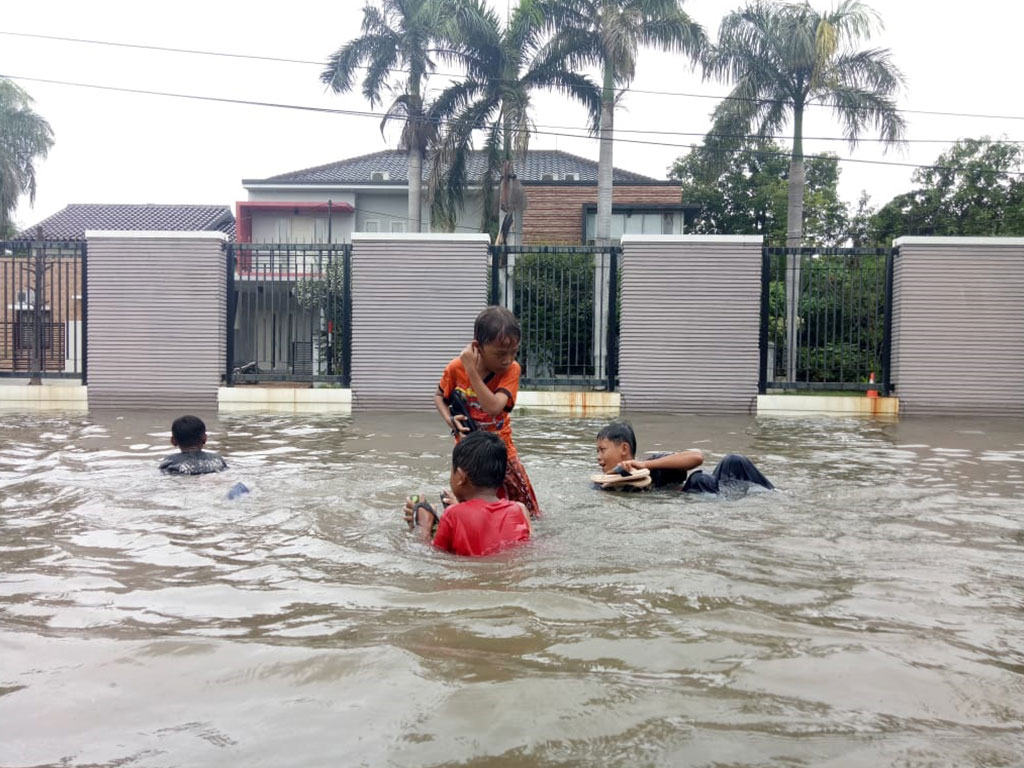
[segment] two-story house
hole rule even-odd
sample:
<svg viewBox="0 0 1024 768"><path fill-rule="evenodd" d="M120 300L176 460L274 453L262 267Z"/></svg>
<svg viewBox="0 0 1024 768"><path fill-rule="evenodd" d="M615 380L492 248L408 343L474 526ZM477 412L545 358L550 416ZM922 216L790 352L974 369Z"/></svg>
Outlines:
<svg viewBox="0 0 1024 768"><path fill-rule="evenodd" d="M236 203L237 241L259 243L313 243L348 242L353 232L409 232L407 162L405 152L388 150L261 179L244 179L248 200ZM576 245L593 242L595 228L598 163L562 151L534 150L515 169L525 189L528 204L523 221L523 244ZM656 179L633 172L614 169L612 238L628 234L683 234L694 209L682 203L679 184L675 181ZM480 188L471 186L457 224L458 231L480 231L482 217ZM469 179L482 177L485 153L476 151L470 160ZM430 211L424 199L423 231L429 231ZM424 165L424 180L429 176L429 158Z"/></svg>

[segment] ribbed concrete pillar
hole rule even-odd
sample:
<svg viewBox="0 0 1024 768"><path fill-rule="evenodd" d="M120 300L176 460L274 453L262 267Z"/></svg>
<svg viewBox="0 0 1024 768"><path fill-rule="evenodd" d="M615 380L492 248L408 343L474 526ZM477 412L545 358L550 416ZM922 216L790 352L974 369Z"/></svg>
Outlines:
<svg viewBox="0 0 1024 768"><path fill-rule="evenodd" d="M352 237L352 336L351 384L353 409L431 409L437 385L446 364L472 340L474 319L487 304L487 260L489 237L484 234L392 234L354 233Z"/></svg>
<svg viewBox="0 0 1024 768"><path fill-rule="evenodd" d="M152 232L88 231L87 295L88 299L88 394L90 408L168 408L198 410L216 410L218 389L225 366L226 263L224 250L225 234L218 232Z"/></svg>
<svg viewBox="0 0 1024 768"><path fill-rule="evenodd" d="M755 407L758 381L762 240L761 236L649 235L623 236L619 369L620 389L624 408L635 410L689 412L746 412Z"/></svg>
<svg viewBox="0 0 1024 768"><path fill-rule="evenodd" d="M959 414L1024 415L1024 238L976 237L903 237L893 243L899 250L894 266L892 342L892 375L902 414Z"/></svg>

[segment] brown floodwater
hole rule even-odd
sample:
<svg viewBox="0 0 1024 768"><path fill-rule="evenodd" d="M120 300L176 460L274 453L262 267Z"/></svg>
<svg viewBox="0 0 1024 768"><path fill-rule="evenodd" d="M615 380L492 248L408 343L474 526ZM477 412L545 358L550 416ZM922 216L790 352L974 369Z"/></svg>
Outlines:
<svg viewBox="0 0 1024 768"><path fill-rule="evenodd" d="M401 522L400 505L409 492L436 494L447 480L450 442L435 414L328 416L239 415L208 419L212 448L226 455L230 471L203 477L161 477L171 415L6 415L0 416L0 766L45 766L597 765L606 766L991 766L1023 764L1024 738L1024 422L1011 420L904 419L898 422L820 418L634 416L642 450L700 447L713 465L725 451L748 453L780 490L731 500L669 493L605 494L588 487L599 420L517 414L516 440L545 512L529 545L481 560L458 559L414 542ZM227 490L241 480L253 491L228 501Z"/></svg>

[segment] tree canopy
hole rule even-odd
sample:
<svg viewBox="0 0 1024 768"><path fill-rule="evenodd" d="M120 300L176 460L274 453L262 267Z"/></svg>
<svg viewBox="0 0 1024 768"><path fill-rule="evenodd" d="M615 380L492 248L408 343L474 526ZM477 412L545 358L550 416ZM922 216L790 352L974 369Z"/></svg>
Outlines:
<svg viewBox="0 0 1024 768"><path fill-rule="evenodd" d="M973 236L1024 235L1024 147L986 137L978 139L963 139L938 157L933 166L916 169L912 178L919 188L896 196L869 217L864 238L874 244L889 245L893 239L902 235Z"/></svg>
<svg viewBox="0 0 1024 768"><path fill-rule="evenodd" d="M53 143L53 133L49 123L32 109L33 100L23 89L8 80L0 79L0 236L8 236L13 232L12 215L22 194L28 194L31 202L35 201L36 187L36 159L45 158Z"/></svg>
<svg viewBox="0 0 1024 768"><path fill-rule="evenodd" d="M668 174L682 183L682 201L700 206L692 231L705 234L757 234L763 236L767 246L784 246L786 238L787 190L789 167L788 154L784 148L770 140L749 139L733 151L715 152L702 148L676 160ZM809 158L806 171L805 216L805 242L823 247L842 245L847 237L848 214L845 206L838 196L839 164L834 155Z"/></svg>

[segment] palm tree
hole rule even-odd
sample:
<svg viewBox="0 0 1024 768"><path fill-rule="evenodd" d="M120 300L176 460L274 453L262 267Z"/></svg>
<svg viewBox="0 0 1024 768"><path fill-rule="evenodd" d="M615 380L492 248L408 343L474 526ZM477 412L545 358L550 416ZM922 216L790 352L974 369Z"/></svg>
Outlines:
<svg viewBox="0 0 1024 768"><path fill-rule="evenodd" d="M404 120L399 147L408 153L408 211L409 229L417 232L421 230L421 200L423 159L433 133L433 125L424 118L423 87L428 74L435 66L431 56L431 45L444 37L444 30L450 22L453 3L442 0L381 0L379 7L369 3L363 9L362 35L345 44L331 56L320 78L336 93L349 92L354 86L356 69L366 68L361 91L372 107L382 103L382 92L400 90L381 123L382 134L390 119ZM404 82L398 81L392 75L403 70L407 77Z"/></svg>
<svg viewBox="0 0 1024 768"><path fill-rule="evenodd" d="M572 65L578 67L592 65L601 68L602 84L596 239L601 245L609 243L611 227L615 88L627 88L635 74L637 50L641 46L653 46L698 57L707 45L704 29L682 10L682 0L546 0L545 10L558 44L570 53Z"/></svg>
<svg viewBox="0 0 1024 768"><path fill-rule="evenodd" d="M53 143L53 133L49 123L32 109L33 99L22 89L7 79L0 79L0 236L8 236L13 230L12 215L21 196L27 192L30 202L34 203L36 191L35 160L46 156Z"/></svg>
<svg viewBox="0 0 1024 768"><path fill-rule="evenodd" d="M445 125L445 131L436 144L428 187L434 220L453 228L468 185L479 182L483 190L484 220L482 228L493 233L497 228L497 204L494 187L500 176L507 182L513 162L525 158L532 126L530 115L531 97L536 90L554 89L587 107L595 131L600 110L600 92L591 79L572 70L567 48L545 43L544 36L547 23L542 0L521 0L505 25L483 0L467 0L467 7L458 22L459 32L454 51L466 71L465 79L453 83L436 98L428 115L428 122ZM483 131L486 162L480 170L469 168L474 132Z"/></svg>
<svg viewBox="0 0 1024 768"><path fill-rule="evenodd" d="M725 17L720 27L718 43L707 57L705 75L736 83L727 98L716 109L706 145L724 148L752 131L763 138L780 132L792 119L793 141L788 182L787 247L798 248L802 243L804 183L803 126L805 108L813 104L830 106L852 149L866 127L876 128L887 147L901 142L906 127L893 98L903 86L903 76L892 63L888 49L859 49L856 43L869 37L880 22L875 12L858 0L842 0L835 9L823 14L807 4L786 4L757 0L752 4ZM790 382L796 378L796 340L800 271L800 255L787 257L787 371Z"/></svg>

